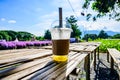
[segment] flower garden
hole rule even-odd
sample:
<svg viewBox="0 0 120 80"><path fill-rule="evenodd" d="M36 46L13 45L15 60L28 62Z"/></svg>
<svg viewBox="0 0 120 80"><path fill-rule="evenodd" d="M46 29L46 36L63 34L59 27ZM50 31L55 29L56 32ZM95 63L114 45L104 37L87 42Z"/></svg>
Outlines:
<svg viewBox="0 0 120 80"><path fill-rule="evenodd" d="M45 46L53 44L52 43L52 41L51 40L37 41L9 41L1 40L0 43L0 50L12 49L16 49L27 48L34 47L32 48L36 47ZM74 43L75 41L74 37L73 39L72 37L70 40L70 43Z"/></svg>
<svg viewBox="0 0 120 80"><path fill-rule="evenodd" d="M51 45L53 43L50 41L0 41L0 49L18 49L23 48L36 47L48 45Z"/></svg>

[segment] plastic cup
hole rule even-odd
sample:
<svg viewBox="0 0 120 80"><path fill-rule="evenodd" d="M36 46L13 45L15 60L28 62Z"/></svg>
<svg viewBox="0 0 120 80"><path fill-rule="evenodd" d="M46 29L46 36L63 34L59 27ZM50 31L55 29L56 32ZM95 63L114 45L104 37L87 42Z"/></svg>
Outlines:
<svg viewBox="0 0 120 80"><path fill-rule="evenodd" d="M66 62L68 59L69 47L70 39L70 35L72 31L72 29L68 28L53 28L49 31L51 31L52 41L52 46L53 56L53 60L57 62Z"/></svg>

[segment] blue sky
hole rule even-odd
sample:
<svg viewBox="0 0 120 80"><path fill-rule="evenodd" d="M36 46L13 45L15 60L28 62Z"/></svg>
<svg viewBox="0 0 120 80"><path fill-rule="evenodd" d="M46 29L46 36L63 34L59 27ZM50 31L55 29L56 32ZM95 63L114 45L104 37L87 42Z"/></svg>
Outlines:
<svg viewBox="0 0 120 80"><path fill-rule="evenodd" d="M71 3L75 12L73 12L68 2L68 0L0 0L0 30L8 30L21 31L25 31L29 32L38 36L44 35L44 31L51 28L51 26L57 22L58 22L58 7L62 7L63 9L63 19L70 16L70 15L74 15L78 17L78 25L81 30L81 31L86 30L99 30L103 29L113 31L120 32L120 22L117 22L113 20L107 20L109 19L105 17L97 20L96 22L88 21L85 20L85 17L81 16L80 13L84 10L81 8L84 0L69 0ZM85 13L90 12L94 14L97 12L95 12L90 9Z"/></svg>

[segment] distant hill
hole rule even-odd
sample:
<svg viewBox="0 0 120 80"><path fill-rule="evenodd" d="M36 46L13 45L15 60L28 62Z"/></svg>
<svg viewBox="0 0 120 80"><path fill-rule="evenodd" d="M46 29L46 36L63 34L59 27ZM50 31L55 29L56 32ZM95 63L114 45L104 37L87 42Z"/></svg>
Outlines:
<svg viewBox="0 0 120 80"><path fill-rule="evenodd" d="M100 31L98 30L90 30L86 31L81 33L83 33L82 36L83 38L85 32L86 35L87 34L97 34L98 35ZM116 34L120 34L120 32L109 31L105 31L108 35L112 36Z"/></svg>
<svg viewBox="0 0 120 80"><path fill-rule="evenodd" d="M31 38L35 35L28 32L20 31L18 32L10 30L0 30L0 40L14 41L17 37L18 40L24 41L31 40Z"/></svg>

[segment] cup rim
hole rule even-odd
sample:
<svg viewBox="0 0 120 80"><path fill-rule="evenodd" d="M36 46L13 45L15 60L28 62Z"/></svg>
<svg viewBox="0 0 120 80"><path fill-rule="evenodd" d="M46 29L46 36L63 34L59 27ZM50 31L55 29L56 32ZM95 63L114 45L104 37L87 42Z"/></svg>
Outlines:
<svg viewBox="0 0 120 80"><path fill-rule="evenodd" d="M72 31L70 32L74 31L70 28L51 28L50 31L55 30L63 30Z"/></svg>

